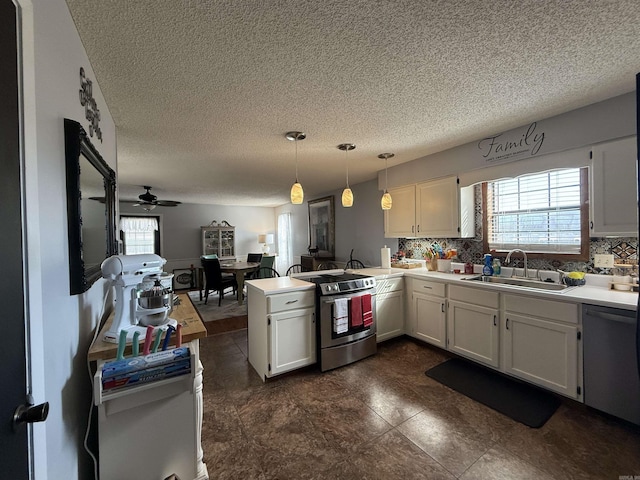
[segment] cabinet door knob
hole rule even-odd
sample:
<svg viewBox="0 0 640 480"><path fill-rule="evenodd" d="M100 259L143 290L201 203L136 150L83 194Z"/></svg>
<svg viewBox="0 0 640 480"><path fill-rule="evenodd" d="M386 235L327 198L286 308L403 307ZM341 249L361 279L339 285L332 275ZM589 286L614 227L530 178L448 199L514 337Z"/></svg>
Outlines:
<svg viewBox="0 0 640 480"><path fill-rule="evenodd" d="M508 331L509 327L509 320L507 317L506 322L506 328Z"/></svg>
<svg viewBox="0 0 640 480"><path fill-rule="evenodd" d="M494 326L498 325L497 324L497 319L496 317L498 316L494 315L493 322Z"/></svg>

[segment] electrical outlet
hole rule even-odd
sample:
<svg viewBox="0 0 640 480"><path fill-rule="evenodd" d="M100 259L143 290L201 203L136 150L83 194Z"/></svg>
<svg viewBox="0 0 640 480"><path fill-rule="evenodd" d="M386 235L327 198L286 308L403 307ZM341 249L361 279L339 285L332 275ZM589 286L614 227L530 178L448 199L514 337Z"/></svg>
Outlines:
<svg viewBox="0 0 640 480"><path fill-rule="evenodd" d="M614 268L614 255L610 254L594 254L594 267L599 268Z"/></svg>

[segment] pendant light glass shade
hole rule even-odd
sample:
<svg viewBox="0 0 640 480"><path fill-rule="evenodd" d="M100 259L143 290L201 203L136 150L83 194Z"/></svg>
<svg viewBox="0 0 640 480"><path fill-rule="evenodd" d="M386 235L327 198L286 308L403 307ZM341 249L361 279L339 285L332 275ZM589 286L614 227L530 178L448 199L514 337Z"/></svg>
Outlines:
<svg viewBox="0 0 640 480"><path fill-rule="evenodd" d="M348 151L357 148L354 144L345 143L338 145L338 149L345 151L346 169L346 186L342 194L342 207L352 207L354 198L353 194L349 186L349 180L348 155Z"/></svg>
<svg viewBox="0 0 640 480"><path fill-rule="evenodd" d="M302 132L292 131L293 132L288 132L284 135L288 140L293 141L295 145L295 155L296 177L295 183L291 186L290 199L292 204L302 204L304 199L304 194L302 186L299 182L298 177L297 145L297 141L303 140L306 138L306 134Z"/></svg>
<svg viewBox="0 0 640 480"><path fill-rule="evenodd" d="M342 197L342 203L343 207L351 207L353 204L353 194L350 188L346 188L343 190Z"/></svg>
<svg viewBox="0 0 640 480"><path fill-rule="evenodd" d="M382 197L381 200L381 206L382 210L390 210L392 207L392 198L390 194L385 189L385 192Z"/></svg>
<svg viewBox="0 0 640 480"><path fill-rule="evenodd" d="M381 199L381 206L382 210L390 210L392 207L392 198L387 189L388 185L388 167L387 162L388 158L394 157L394 153L385 153L378 155L378 158L385 159L385 191Z"/></svg>
<svg viewBox="0 0 640 480"><path fill-rule="evenodd" d="M304 199L304 193L301 184L297 181L292 185L290 195L291 203L294 204L302 204Z"/></svg>

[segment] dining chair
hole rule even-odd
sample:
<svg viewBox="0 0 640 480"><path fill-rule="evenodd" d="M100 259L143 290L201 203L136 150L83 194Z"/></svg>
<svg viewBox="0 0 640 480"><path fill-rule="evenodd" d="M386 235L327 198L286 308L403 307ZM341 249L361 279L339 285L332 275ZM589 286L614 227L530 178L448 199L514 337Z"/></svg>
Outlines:
<svg viewBox="0 0 640 480"><path fill-rule="evenodd" d="M275 256L262 256L261 260L260 261L260 267L258 268L274 268Z"/></svg>
<svg viewBox="0 0 640 480"><path fill-rule="evenodd" d="M360 261L355 259L351 259L346 263L345 267L345 271L347 269L361 269L365 268L365 265Z"/></svg>
<svg viewBox="0 0 640 480"><path fill-rule="evenodd" d="M339 267L333 262L324 262L319 264L318 265L316 269L317 270L325 270L338 269Z"/></svg>
<svg viewBox="0 0 640 480"><path fill-rule="evenodd" d="M247 256L247 260L245 260L249 263L256 263L260 262L263 257L263 254L261 253L249 253Z"/></svg>
<svg viewBox="0 0 640 480"><path fill-rule="evenodd" d="M272 278L279 277L280 277L279 273L274 269L270 267L261 267L253 273L252 279Z"/></svg>
<svg viewBox="0 0 640 480"><path fill-rule="evenodd" d="M219 259L207 259L203 258L201 261L205 276L205 297L204 304L207 304L208 296L210 291L216 291L219 296L219 301L218 306L221 306L221 302L224 297L224 291L229 288L233 288L233 293L235 294L237 287L237 282L234 276L223 276L221 270Z"/></svg>
<svg viewBox="0 0 640 480"><path fill-rule="evenodd" d="M287 276L290 276L291 274L304 272L304 268L303 268L302 264L292 264L288 269L286 273Z"/></svg>
<svg viewBox="0 0 640 480"><path fill-rule="evenodd" d="M249 263L258 263L262 261L263 255L262 253L250 253L248 254L247 255L247 260L245 260ZM246 273L245 274L245 280L247 280L253 278L253 273L255 272L248 272Z"/></svg>

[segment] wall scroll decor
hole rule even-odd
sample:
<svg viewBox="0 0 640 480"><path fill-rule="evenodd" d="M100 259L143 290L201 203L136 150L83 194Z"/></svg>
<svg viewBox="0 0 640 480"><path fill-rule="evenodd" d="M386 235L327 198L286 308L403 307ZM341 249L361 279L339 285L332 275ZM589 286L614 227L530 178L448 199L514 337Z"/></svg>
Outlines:
<svg viewBox="0 0 640 480"><path fill-rule="evenodd" d="M92 81L86 78L84 68L80 67L80 81L81 87L79 91L80 102L85 108L85 116L89 123L89 134L92 138L95 131L97 137L102 143L102 132L99 126L100 116L100 112L97 106L97 104L92 94Z"/></svg>
<svg viewBox="0 0 640 480"><path fill-rule="evenodd" d="M223 226L232 227L226 220L222 220L219 225L218 222L216 220L212 220L212 221L208 226L208 227L212 227Z"/></svg>

